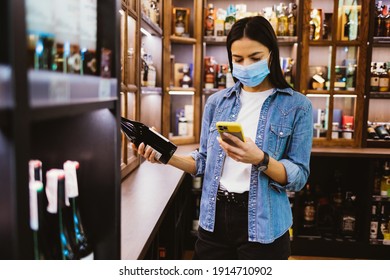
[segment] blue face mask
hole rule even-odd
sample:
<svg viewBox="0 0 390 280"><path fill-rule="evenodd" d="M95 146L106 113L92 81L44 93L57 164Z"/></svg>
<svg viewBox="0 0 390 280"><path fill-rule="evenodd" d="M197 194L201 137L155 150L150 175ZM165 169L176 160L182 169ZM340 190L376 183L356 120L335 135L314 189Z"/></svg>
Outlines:
<svg viewBox="0 0 390 280"><path fill-rule="evenodd" d="M254 87L262 83L265 78L270 72L268 66L268 58L267 58L251 64L247 66L240 65L233 62L233 70L232 75L236 78L244 85L250 87Z"/></svg>

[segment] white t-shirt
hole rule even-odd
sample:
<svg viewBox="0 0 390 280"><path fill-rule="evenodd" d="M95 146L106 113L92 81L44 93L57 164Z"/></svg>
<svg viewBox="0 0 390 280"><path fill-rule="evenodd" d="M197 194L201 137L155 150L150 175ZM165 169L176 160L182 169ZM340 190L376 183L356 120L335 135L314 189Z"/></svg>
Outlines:
<svg viewBox="0 0 390 280"><path fill-rule="evenodd" d="M236 122L240 123L243 129L244 137L248 137L255 141L256 134L260 115L260 111L264 102L268 96L272 94L273 89L260 92L248 92L241 88L240 98L241 106ZM230 192L241 193L249 191L250 183L250 176L252 165L247 163L238 162L226 156L220 182L221 188Z"/></svg>

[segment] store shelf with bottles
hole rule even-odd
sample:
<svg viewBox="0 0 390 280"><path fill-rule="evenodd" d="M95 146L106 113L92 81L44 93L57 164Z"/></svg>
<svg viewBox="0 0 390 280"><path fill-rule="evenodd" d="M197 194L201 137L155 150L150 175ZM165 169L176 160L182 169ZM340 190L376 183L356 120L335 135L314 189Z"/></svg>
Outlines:
<svg viewBox="0 0 390 280"><path fill-rule="evenodd" d="M201 11L202 0L190 1L180 1L172 0L164 4L164 29L163 44L170 47L164 47L163 56L164 73L163 78L163 118L170 120L163 123L162 131L165 136L178 145L195 143L199 137L199 91L198 83L200 75L201 44L199 20Z"/></svg>
<svg viewBox="0 0 390 280"><path fill-rule="evenodd" d="M366 76L366 85L365 89L367 94L366 99L365 117L367 121L364 124L364 132L362 145L370 148L390 148L390 137L388 127L390 120L390 116L388 108L390 104L390 74L389 69L390 51L389 47L390 41L390 28L385 24L386 19L390 14L389 10L390 4L383 1L371 1L370 10L370 22L369 39L367 51L368 60L372 67L367 67Z"/></svg>
<svg viewBox="0 0 390 280"><path fill-rule="evenodd" d="M368 25L368 9L369 1L331 1L325 2L317 0L305 2L303 17L301 74L300 79L301 91L307 95L313 102L314 135L313 146L349 146L356 147L360 146L362 135L362 129L361 124L363 120L365 99L364 94L365 80L357 78L365 75L366 67L366 48ZM318 118L320 110L325 113L325 121Z"/></svg>
<svg viewBox="0 0 390 280"><path fill-rule="evenodd" d="M372 192L374 182L380 180L382 174L375 175L377 171L374 167L378 165L378 159L369 154L356 154L353 158L343 155L333 154L333 156L316 154L311 158L311 174L308 182L311 187L310 192L303 190L295 195L293 203L293 213L294 219L292 249L292 254L318 256L373 259L389 259L389 253L388 246L370 245ZM381 163L386 159L386 155L382 155Z"/></svg>
<svg viewBox="0 0 390 280"><path fill-rule="evenodd" d="M36 228L30 227L29 184L33 179L28 172L30 159L39 159L43 165L41 181L47 187L46 171L56 168L62 169L64 161L75 160L80 162L79 193L83 224L92 244L95 259L118 259L120 255L119 220L120 177L118 160L119 156L119 122L118 78L119 62L118 55L119 35L116 31L118 26L117 3L110 1L33 1L7 0L0 3L0 10L9 12L9 17L1 18L2 29L7 29L9 35L4 40L7 44L5 57L13 75L6 86L0 81L1 94L10 94L8 101L16 106L7 106L10 114L8 126L0 134L0 154L6 161L1 163L1 175L6 185L0 184L2 195L1 211L9 214L2 220L1 259L31 259L38 257L33 252L39 249L33 238ZM54 247L50 240L60 239L60 233L51 234L55 224L46 224L39 220L39 232L47 233L42 243L50 252ZM41 215L47 218L51 215L46 210L46 204L40 210ZM55 24L51 19L68 24L66 28L61 29L59 23ZM74 31L81 40L69 42ZM1 69L0 80L6 75L7 70ZM46 254L45 258L51 258L52 254ZM57 257L70 258L65 254ZM95 138L97 130L101 137ZM75 257L81 257L79 250ZM94 146L89 140L94 138ZM104 21L96 19L102 17Z"/></svg>
<svg viewBox="0 0 390 280"><path fill-rule="evenodd" d="M281 62L281 66L285 74L286 80L298 87L299 81L294 81L295 74L298 70L298 59L299 53L297 23L299 22L298 1L291 1L288 3L283 3L272 1L260 2L246 1L241 4L237 4L232 1L204 1L204 15L203 24L204 28L203 35L203 55L204 63L203 67L204 71L203 78L202 107L210 95L224 88L233 86L234 82L231 74L229 70L228 59L226 47L226 38L232 24L237 20L243 17L261 15L269 19L274 29L278 39Z"/></svg>

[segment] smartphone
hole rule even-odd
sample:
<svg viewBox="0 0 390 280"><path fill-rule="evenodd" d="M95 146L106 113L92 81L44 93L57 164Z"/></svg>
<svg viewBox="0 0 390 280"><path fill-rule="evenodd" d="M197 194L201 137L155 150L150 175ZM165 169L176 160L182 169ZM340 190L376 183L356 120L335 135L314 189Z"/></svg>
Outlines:
<svg viewBox="0 0 390 280"><path fill-rule="evenodd" d="M240 123L234 122L221 122L223 121L215 123L218 131L219 131L220 135L223 140L231 145L233 145L235 144L225 137L223 135L224 132L227 133L231 134L237 137L242 141L245 142L245 139L242 127Z"/></svg>

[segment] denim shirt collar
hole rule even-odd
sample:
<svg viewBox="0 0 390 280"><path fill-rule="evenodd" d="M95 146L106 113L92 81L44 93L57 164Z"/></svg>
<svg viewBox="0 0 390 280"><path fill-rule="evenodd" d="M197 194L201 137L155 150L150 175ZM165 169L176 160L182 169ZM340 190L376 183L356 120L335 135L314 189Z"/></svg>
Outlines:
<svg viewBox="0 0 390 280"><path fill-rule="evenodd" d="M237 81L235 85L227 90L224 95L224 97L229 98L234 92L236 95L237 98L239 94L241 91L241 85L240 81ZM278 88L274 88L272 94L276 93L277 92L286 93L292 96L294 94L294 90L291 88L282 88L284 89Z"/></svg>

